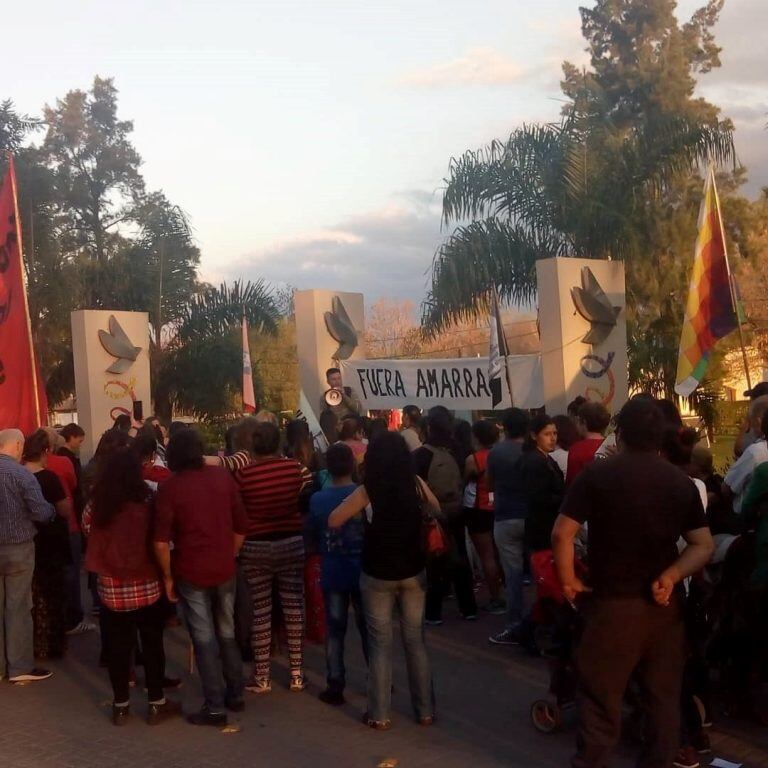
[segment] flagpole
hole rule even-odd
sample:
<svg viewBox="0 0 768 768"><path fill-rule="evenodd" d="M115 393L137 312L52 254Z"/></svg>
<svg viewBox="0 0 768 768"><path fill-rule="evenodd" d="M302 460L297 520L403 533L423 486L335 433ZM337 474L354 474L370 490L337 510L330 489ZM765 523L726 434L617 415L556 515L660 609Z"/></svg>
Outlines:
<svg viewBox="0 0 768 768"><path fill-rule="evenodd" d="M724 227L719 197L715 180L714 166L710 165L709 171L713 188L723 244L723 249L726 267L728 275L729 285L732 303L736 318L742 356L748 391L751 390L752 386L741 319L738 306L734 278L730 266L726 238L726 233Z"/></svg>
<svg viewBox="0 0 768 768"><path fill-rule="evenodd" d="M509 374L509 370L507 362L507 357L509 354L509 346L501 316L498 292L495 285L492 287L493 295L492 293L495 320L497 324L497 329L501 336L500 345L503 340L504 353L503 358L503 362L505 377L507 383L511 406L514 404L511 380Z"/></svg>
<svg viewBox="0 0 768 768"><path fill-rule="evenodd" d="M509 353L509 348L503 324L500 319L499 324L501 328L501 332L504 339L505 352L504 359L504 367L510 400L510 406L513 407L514 403L512 387L507 360Z"/></svg>
<svg viewBox="0 0 768 768"><path fill-rule="evenodd" d="M25 314L28 340L36 421L39 428L42 424L40 410L37 369L35 359L34 349L27 293L26 282L24 278L24 256L22 236L22 226L18 202L18 197L14 163L12 154L8 152L9 171L14 207L14 211L20 266L20 273L22 288L22 300Z"/></svg>

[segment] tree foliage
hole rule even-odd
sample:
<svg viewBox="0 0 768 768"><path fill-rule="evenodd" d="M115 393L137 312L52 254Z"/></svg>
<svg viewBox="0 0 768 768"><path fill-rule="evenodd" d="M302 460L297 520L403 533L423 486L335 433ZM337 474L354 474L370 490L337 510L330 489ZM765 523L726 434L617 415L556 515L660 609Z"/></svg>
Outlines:
<svg viewBox="0 0 768 768"><path fill-rule="evenodd" d="M451 163L444 193L444 221L455 228L434 257L431 291L423 307L423 323L433 331L456 319L466 319L485 309L489 288L495 286L506 300L529 301L535 294L535 260L552 256L624 259L626 268L630 351L630 378L634 385L660 392L671 393L702 185L696 169L711 160L722 165L734 160L731 122L720 119L717 107L693 96L697 77L720 65L719 52L712 31L723 2L710 0L682 25L676 20L674 0L597 0L588 8L581 8L582 30L591 58L587 70L565 62L562 89L567 99L560 124L522 126L504 142L494 142L481 152L469 152ZM719 175L724 190L735 190L744 174L739 169Z"/></svg>
<svg viewBox="0 0 768 768"><path fill-rule="evenodd" d="M95 77L90 91L74 90L43 110L43 120L18 114L10 101L0 103L0 151L12 151L16 157L33 333L50 403L57 403L75 392L69 312L78 308L101 308L148 312L152 329L150 356L156 409L169 417L174 407L207 416L234 412L243 373L240 340L236 332L244 312L255 334L274 334L278 316L269 287L260 281L212 288L198 278L200 255L186 214L160 191L148 191L141 172L141 159L132 142L133 122L118 117L118 93L111 79ZM47 129L41 145L33 144L38 128Z"/></svg>
<svg viewBox="0 0 768 768"><path fill-rule="evenodd" d="M57 102L55 107L46 106L43 113L48 132L42 147L47 163L53 172L56 191L63 203L60 214L65 221L63 232L68 237L64 247L71 251L83 250L88 257L98 262L104 262L123 245L119 225L133 220L145 190L144 181L140 173L141 158L128 137L133 129L133 122L117 118L117 91L111 79L95 77L91 91L73 90Z"/></svg>
<svg viewBox="0 0 768 768"><path fill-rule="evenodd" d="M278 329L279 313L270 291L262 280L255 283L237 281L232 286L208 287L190 298L171 329L168 343L155 350L153 372L156 382L155 402L157 411L163 416L170 415L174 407L205 417L235 412L241 386L243 365L240 329L243 316L254 334L276 336ZM259 390L260 382L255 380L255 390Z"/></svg>
<svg viewBox="0 0 768 768"><path fill-rule="evenodd" d="M664 118L625 132L621 140L606 141L610 125L570 115L557 124L525 126L514 132L506 142L495 142L479 152L469 152L452 163L444 194L443 213L446 223L458 225L437 252L433 265L431 289L423 308L423 321L429 330L438 330L453 321L471 318L484 308L489 289L495 286L505 300L529 302L536 294L535 261L553 256L642 259L647 252L648 236L654 225L651 204L668 194L678 175L697 161L711 156L724 161L732 154L732 137L728 128L715 128L681 118Z"/></svg>

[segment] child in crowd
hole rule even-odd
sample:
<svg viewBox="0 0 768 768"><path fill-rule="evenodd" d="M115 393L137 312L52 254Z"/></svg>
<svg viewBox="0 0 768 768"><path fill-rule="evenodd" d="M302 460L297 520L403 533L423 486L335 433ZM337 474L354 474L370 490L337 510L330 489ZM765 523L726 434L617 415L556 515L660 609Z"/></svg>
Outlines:
<svg viewBox="0 0 768 768"><path fill-rule="evenodd" d="M327 629L326 641L327 687L319 696L323 702L334 705L341 705L346 701L343 694L345 686L344 647L350 602L352 604L366 662L368 658L368 638L359 585L363 536L363 525L360 517L351 519L340 528L329 530L328 519L332 511L357 488L351 477L355 469L355 459L352 449L344 443L337 443L329 447L326 455L327 469L331 479L330 485L312 495L310 502L310 528L314 532L322 559L321 580L325 605Z"/></svg>

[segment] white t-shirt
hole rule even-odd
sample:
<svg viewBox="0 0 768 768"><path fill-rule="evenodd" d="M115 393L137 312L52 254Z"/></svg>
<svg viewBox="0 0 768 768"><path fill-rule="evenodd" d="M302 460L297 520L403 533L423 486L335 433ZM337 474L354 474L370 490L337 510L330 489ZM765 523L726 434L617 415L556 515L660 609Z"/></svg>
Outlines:
<svg viewBox="0 0 768 768"><path fill-rule="evenodd" d="M708 505L708 495L705 483L701 480L697 478L691 478L691 479L699 492L702 502L703 507L706 513Z"/></svg>
<svg viewBox="0 0 768 768"><path fill-rule="evenodd" d="M747 447L744 452L730 468L723 481L730 489L736 497L733 510L740 515L742 501L755 469L759 464L768 461L768 446L765 439L761 439Z"/></svg>
<svg viewBox="0 0 768 768"><path fill-rule="evenodd" d="M562 473L564 479L566 478L568 459L568 452L558 446L550 455L558 465Z"/></svg>

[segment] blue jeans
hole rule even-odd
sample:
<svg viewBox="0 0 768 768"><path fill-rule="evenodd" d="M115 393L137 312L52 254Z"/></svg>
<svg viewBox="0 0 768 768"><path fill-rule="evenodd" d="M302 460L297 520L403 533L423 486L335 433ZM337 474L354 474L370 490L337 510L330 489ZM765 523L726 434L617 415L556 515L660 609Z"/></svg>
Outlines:
<svg viewBox="0 0 768 768"><path fill-rule="evenodd" d="M413 709L418 718L434 715L434 696L430 666L424 638L424 620L426 585L426 578L423 572L417 576L398 581L388 581L374 578L363 573L360 580L360 584L369 635L368 715L373 720L386 721L390 720L392 675L393 615L396 604L399 611L401 632L405 653Z"/></svg>
<svg viewBox="0 0 768 768"><path fill-rule="evenodd" d="M525 520L521 519L497 520L494 526L494 539L505 578L507 603L507 629L514 630L519 629L523 616L523 581Z"/></svg>
<svg viewBox="0 0 768 768"><path fill-rule="evenodd" d="M242 699L244 682L241 653L235 638L234 614L235 578L227 582L212 588L199 588L187 582L177 581L176 586L185 619L192 639L196 661L202 684L206 707L213 713L223 713L227 703Z"/></svg>
<svg viewBox="0 0 768 768"><path fill-rule="evenodd" d="M347 629L350 603L352 605L366 663L369 661L368 634L360 590L345 591L323 590L326 618L327 631L326 646L327 678L328 688L340 692L344 691L346 681L344 659L345 638Z"/></svg>
<svg viewBox="0 0 768 768"><path fill-rule="evenodd" d="M9 678L30 672L34 666L33 642L32 595L32 582L35 563L35 550L33 541L19 544L0 544L0 675L7 674Z"/></svg>

